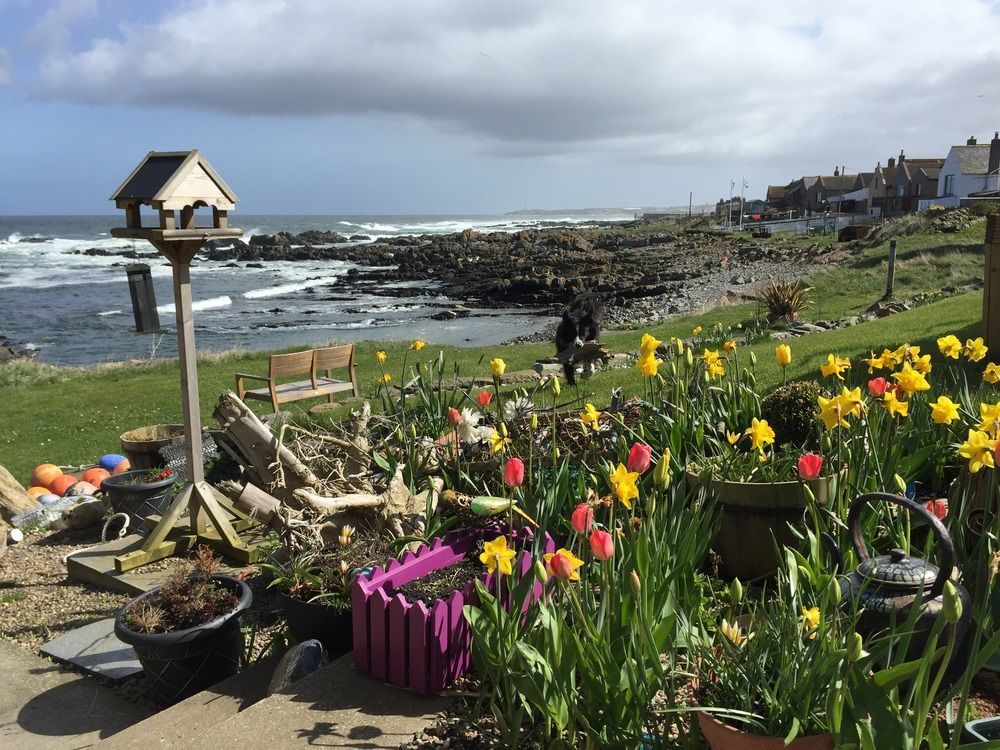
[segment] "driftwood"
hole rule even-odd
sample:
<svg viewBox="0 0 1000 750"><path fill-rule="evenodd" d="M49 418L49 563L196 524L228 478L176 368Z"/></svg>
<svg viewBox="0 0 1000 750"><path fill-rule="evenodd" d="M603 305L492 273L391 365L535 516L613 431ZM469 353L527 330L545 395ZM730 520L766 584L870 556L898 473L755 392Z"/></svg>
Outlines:
<svg viewBox="0 0 1000 750"><path fill-rule="evenodd" d="M0 518L8 523L15 515L41 507L40 503L33 499L7 469L0 465Z"/></svg>

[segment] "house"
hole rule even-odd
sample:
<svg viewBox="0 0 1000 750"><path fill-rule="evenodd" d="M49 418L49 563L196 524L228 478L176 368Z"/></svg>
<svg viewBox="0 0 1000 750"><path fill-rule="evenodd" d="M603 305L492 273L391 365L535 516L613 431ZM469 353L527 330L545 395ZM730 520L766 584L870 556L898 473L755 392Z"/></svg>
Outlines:
<svg viewBox="0 0 1000 750"><path fill-rule="evenodd" d="M766 195L766 202L769 209L776 212L784 211L786 208L786 202L785 193L787 185L768 185Z"/></svg>
<svg viewBox="0 0 1000 750"><path fill-rule="evenodd" d="M933 204L949 207L958 207L964 199L982 197L982 193L993 193L1000 189L1000 133L996 133L990 144L978 144L975 137L970 137L964 145L952 146L939 172L936 194L923 199L918 203L921 210Z"/></svg>
<svg viewBox="0 0 1000 750"><path fill-rule="evenodd" d="M898 159L890 157L885 168L878 164L869 184L869 212L885 217L898 216L918 210L920 198L936 194L940 171L946 160L939 158L908 159L901 149Z"/></svg>
<svg viewBox="0 0 1000 750"><path fill-rule="evenodd" d="M816 199L820 206L821 211L832 211L837 212L841 211L844 196L862 187L861 175L855 174L846 174L835 168L833 176L819 176L816 194Z"/></svg>
<svg viewBox="0 0 1000 750"><path fill-rule="evenodd" d="M786 186L768 186L768 203L774 210L789 210L805 215L839 210L843 196L861 187L863 182L858 174L845 174L836 166L832 175L804 176L791 182Z"/></svg>

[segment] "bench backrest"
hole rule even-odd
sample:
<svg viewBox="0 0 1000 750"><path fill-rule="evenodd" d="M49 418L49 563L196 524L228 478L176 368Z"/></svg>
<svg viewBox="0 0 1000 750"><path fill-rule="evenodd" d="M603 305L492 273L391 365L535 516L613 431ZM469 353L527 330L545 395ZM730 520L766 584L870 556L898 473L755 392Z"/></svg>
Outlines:
<svg viewBox="0 0 1000 750"><path fill-rule="evenodd" d="M314 379L315 375L313 349L286 354L275 354L270 356L269 363L269 376L273 381L285 377L308 375Z"/></svg>
<svg viewBox="0 0 1000 750"><path fill-rule="evenodd" d="M354 344L349 344L340 346L316 349L313 352L315 367L315 371L321 371L349 367L353 364Z"/></svg>

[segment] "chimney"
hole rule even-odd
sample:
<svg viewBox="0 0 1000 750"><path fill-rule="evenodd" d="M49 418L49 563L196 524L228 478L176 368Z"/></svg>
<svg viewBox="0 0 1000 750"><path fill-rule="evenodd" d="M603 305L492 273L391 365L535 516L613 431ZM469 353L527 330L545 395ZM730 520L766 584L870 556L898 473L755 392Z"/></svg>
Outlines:
<svg viewBox="0 0 1000 750"><path fill-rule="evenodd" d="M896 161L894 157L889 157L887 161L887 168L894 168L896 165Z"/></svg>
<svg viewBox="0 0 1000 750"><path fill-rule="evenodd" d="M972 146L977 144L976 138L972 135L967 141L967 146Z"/></svg>
<svg viewBox="0 0 1000 750"><path fill-rule="evenodd" d="M995 132L994 138L991 140L988 162L988 172L991 174L997 174L997 170L1000 170L1000 132Z"/></svg>
<svg viewBox="0 0 1000 750"><path fill-rule="evenodd" d="M900 166L904 163L905 159L905 155L902 149L901 150L898 159L898 163Z"/></svg>
<svg viewBox="0 0 1000 750"><path fill-rule="evenodd" d="M839 168L837 167L835 167L833 175L835 177L840 175Z"/></svg>

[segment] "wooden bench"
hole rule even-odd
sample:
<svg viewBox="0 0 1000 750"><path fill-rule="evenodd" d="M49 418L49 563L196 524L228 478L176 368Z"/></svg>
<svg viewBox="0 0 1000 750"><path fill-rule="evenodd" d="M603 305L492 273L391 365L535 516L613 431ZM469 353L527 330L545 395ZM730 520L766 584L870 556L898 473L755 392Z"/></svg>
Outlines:
<svg viewBox="0 0 1000 750"><path fill-rule="evenodd" d="M242 400L253 399L271 402L274 412L278 412L282 403L323 396L327 396L332 404L334 393L351 391L354 397L360 396L356 378L353 345L314 349L287 354L269 355L269 374L265 376L241 373L235 375L237 395ZM347 368L349 380L339 380L331 377L331 371ZM261 381L267 383L266 387L246 389L244 379ZM300 378L307 375L309 379L301 379L290 382L278 382L290 378ZM321 377L318 372L325 372Z"/></svg>

